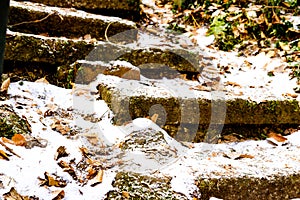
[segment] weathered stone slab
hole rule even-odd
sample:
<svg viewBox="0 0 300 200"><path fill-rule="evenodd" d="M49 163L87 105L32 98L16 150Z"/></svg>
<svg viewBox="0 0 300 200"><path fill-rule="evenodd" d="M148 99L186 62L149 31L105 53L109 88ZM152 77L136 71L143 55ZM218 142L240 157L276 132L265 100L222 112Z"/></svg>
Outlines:
<svg viewBox="0 0 300 200"><path fill-rule="evenodd" d="M132 19L132 18L136 18L139 14L140 9L139 4L140 6L140 1L138 0L123 0L119 1L115 0L108 1L102 0L98 0L94 1L90 0L76 0L72 1L64 0L31 0L31 2L41 3L46 5L71 8L70 7L79 9L84 10L88 10L92 12L105 12L110 15L119 16Z"/></svg>
<svg viewBox="0 0 300 200"><path fill-rule="evenodd" d="M74 68L79 69L79 73L77 73L76 79L76 83L80 83L81 84L85 83L89 83L96 79L97 75L100 74L110 75L120 77L125 79L134 80L140 80L140 69L134 66L130 63L125 61L111 61L107 63L106 62L98 61L93 61L79 60L74 63L70 66L74 66Z"/></svg>
<svg viewBox="0 0 300 200"><path fill-rule="evenodd" d="M195 77L200 74L205 67L210 66L214 66L213 59L207 55L207 53L202 50L194 48L193 47L185 49L176 44L161 42L157 43L157 37L152 37L148 34L138 30L129 30L131 31L126 31L109 38L109 42L104 42L98 43L97 47L84 59L88 61L98 61L109 62L115 60L121 60L126 61L140 68L141 74L146 77L150 78L161 79L162 77L171 78L177 77L181 74L185 74L189 76L188 79ZM147 41L143 41L142 37L149 37ZM152 41L156 44L151 44ZM126 43L124 44L124 39Z"/></svg>
<svg viewBox="0 0 300 200"><path fill-rule="evenodd" d="M26 62L36 62L54 64L58 66L65 64L72 63L79 59L83 59L94 47L96 45L92 42L80 40L72 40L64 38L47 37L34 35L30 34L17 33L13 32L8 32L7 35L6 43L5 60L17 61Z"/></svg>
<svg viewBox="0 0 300 200"><path fill-rule="evenodd" d="M230 95L222 90L218 91L204 91L194 90L194 87L179 79L160 81L149 80L135 81L127 81L115 77L101 76L98 87L101 98L107 102L115 115L115 120L116 124L122 124L138 117L146 117L151 116L150 110L159 105L151 114L159 114L158 122L171 136L175 136L177 132L188 133L198 131L196 136L197 140L203 140L204 136L203 127L207 129L209 124L212 131L222 130L223 126L236 126L240 127L255 126L260 126L264 125L274 127L277 125L296 125L300 124L300 113L299 104L297 99L286 99L282 100L274 98L269 98L267 93L263 90L261 91L257 90L257 94L265 97L265 101L261 102L257 102L246 95L242 97ZM241 129L239 134L245 135L249 134ZM190 140L189 134L185 135ZM197 130L199 125L200 130Z"/></svg>
<svg viewBox="0 0 300 200"><path fill-rule="evenodd" d="M285 199L289 200L290 199L299 197L300 191L299 184L300 186L300 174L292 174L287 176L275 176L269 179L263 178L244 177L236 178L221 178L207 179L199 177L196 182L197 185L201 194L201 199L208 200L212 196L219 198L231 200L240 199L247 199L251 200L262 199L271 199L280 200Z"/></svg>
<svg viewBox="0 0 300 200"><path fill-rule="evenodd" d="M137 119L121 128L128 131L130 127L139 127L135 131L127 133L119 144L120 151L113 149L108 150L109 160L114 162L114 158L124 161L116 166L118 169L113 184L114 188L107 193L107 199L116 198L120 198L124 193L133 198L142 199L152 197L156 200L160 194L163 199L168 199L167 196L173 199L192 199L194 198L208 200L212 197L223 199L267 199L271 197L274 199L286 199L299 198L300 192L299 160L298 156L300 148L299 138L299 132L294 135L287 136L285 143L281 146L275 146L266 140L258 141L249 141L236 143L216 144L199 143L195 144L187 143L185 147L173 139L168 137L166 133L153 124L150 120L142 119ZM103 160L103 150L96 149L94 159L99 160ZM144 125L149 128L143 128ZM159 163L157 166L153 163Z"/></svg>
<svg viewBox="0 0 300 200"><path fill-rule="evenodd" d="M105 38L127 30L135 28L135 23L115 17L109 17L87 13L82 11L74 10L76 9L65 8L51 7L39 4L28 2L21 2L11 1L8 27L13 31L36 34L40 34L59 37L61 36L69 38L82 38L88 34L90 38L94 38L98 40L105 40ZM105 35L105 30L107 30L106 37Z"/></svg>

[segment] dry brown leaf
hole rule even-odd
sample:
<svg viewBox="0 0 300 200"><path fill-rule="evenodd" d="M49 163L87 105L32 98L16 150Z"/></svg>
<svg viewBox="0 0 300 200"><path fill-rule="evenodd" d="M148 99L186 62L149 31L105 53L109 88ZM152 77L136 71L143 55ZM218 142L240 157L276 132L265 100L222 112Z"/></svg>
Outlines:
<svg viewBox="0 0 300 200"><path fill-rule="evenodd" d="M99 141L99 140L98 136L94 135L90 135L86 136L86 138L90 144L94 146L98 145Z"/></svg>
<svg viewBox="0 0 300 200"><path fill-rule="evenodd" d="M45 77L38 79L34 82L38 83L42 83L49 84L49 83L46 79Z"/></svg>
<svg viewBox="0 0 300 200"><path fill-rule="evenodd" d="M6 153L2 150L0 150L0 159L3 159L8 161L9 159L9 158Z"/></svg>
<svg viewBox="0 0 300 200"><path fill-rule="evenodd" d="M3 82L1 86L0 92L6 92L8 90L10 83L10 78L8 78L4 81Z"/></svg>
<svg viewBox="0 0 300 200"><path fill-rule="evenodd" d="M275 141L280 142L284 142L288 139L284 137L279 134L273 133L275 132L270 132L268 135L269 138L273 138Z"/></svg>
<svg viewBox="0 0 300 200"><path fill-rule="evenodd" d="M122 195L123 197L128 199L129 197L130 199L130 195L129 192L125 191L122 191Z"/></svg>
<svg viewBox="0 0 300 200"><path fill-rule="evenodd" d="M26 196L23 196L18 193L15 189L16 188L12 187L9 192L8 192L4 194L3 195L4 200L25 200L30 199Z"/></svg>
<svg viewBox="0 0 300 200"><path fill-rule="evenodd" d="M88 167L87 171L88 173L86 177L87 179L91 179L95 177L97 173L97 170L92 167Z"/></svg>
<svg viewBox="0 0 300 200"><path fill-rule="evenodd" d="M91 181L91 186L93 187L100 183L102 183L103 180L104 170L100 169L97 174Z"/></svg>
<svg viewBox="0 0 300 200"><path fill-rule="evenodd" d="M61 168L71 176L74 180L78 180L78 178L75 171L73 167L66 162L62 160L57 164L61 167Z"/></svg>
<svg viewBox="0 0 300 200"><path fill-rule="evenodd" d="M53 192L55 193L55 197L51 200L61 200L65 197L65 193L64 190L60 190Z"/></svg>
<svg viewBox="0 0 300 200"><path fill-rule="evenodd" d="M27 143L25 137L23 135L19 134L15 134L12 138L12 140L16 146L26 146Z"/></svg>
<svg viewBox="0 0 300 200"><path fill-rule="evenodd" d="M57 120L51 125L51 129L57 131L63 135L65 135L70 132L70 128L66 125L62 125L60 121L58 120Z"/></svg>
<svg viewBox="0 0 300 200"><path fill-rule="evenodd" d="M235 82L231 81L228 81L224 84L226 85L230 85L236 87L241 87L239 88L243 87L239 84Z"/></svg>
<svg viewBox="0 0 300 200"><path fill-rule="evenodd" d="M254 156L247 154L241 154L241 155L235 158L234 160L237 160L245 158L250 158L250 159L254 158Z"/></svg>
<svg viewBox="0 0 300 200"><path fill-rule="evenodd" d="M47 186L52 187L50 186L59 187L65 187L67 183L65 182L67 181L62 180L62 179L55 176L56 175L51 175L47 172L45 172L44 175L45 178L44 179L39 177L40 182L40 186Z"/></svg>
<svg viewBox="0 0 300 200"><path fill-rule="evenodd" d="M57 150L54 157L55 160L58 160L59 158L66 157L69 155L66 151L66 150L65 146L60 146Z"/></svg>
<svg viewBox="0 0 300 200"><path fill-rule="evenodd" d="M88 156L89 152L87 148L85 147L80 147L79 149L82 154L84 157Z"/></svg>
<svg viewBox="0 0 300 200"><path fill-rule="evenodd" d="M297 98L298 96L298 94L294 93L292 94L290 93L286 93L281 95L287 97Z"/></svg>

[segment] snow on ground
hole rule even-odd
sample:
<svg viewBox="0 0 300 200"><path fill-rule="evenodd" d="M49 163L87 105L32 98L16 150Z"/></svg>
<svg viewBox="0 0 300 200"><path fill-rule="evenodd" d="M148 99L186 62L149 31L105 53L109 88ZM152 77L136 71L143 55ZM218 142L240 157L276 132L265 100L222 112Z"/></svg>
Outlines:
<svg viewBox="0 0 300 200"><path fill-rule="evenodd" d="M51 199L59 188L53 187L41 187L38 177L43 178L45 172L62 177L68 184L63 189L65 193L65 199L102 199L107 192L113 188L111 184L117 168L113 168L104 171L103 182L93 187L89 184L82 185L78 183L58 165L54 158L55 153L59 146L65 146L69 154L68 159L78 161L83 158L79 148L84 145L82 140L69 138L51 128L52 123L44 113L50 110L58 112L63 109L68 110L73 110L73 116L66 117L61 119L69 123L71 127L80 126L86 135L99 131L104 135L108 143L114 144L132 131L151 126L155 127L151 121L146 119L135 119L132 124L121 127L113 126L111 122L112 115L103 101L93 101L89 89L85 88L74 90L60 88L49 84L26 82L11 83L9 90L10 99L1 103L12 105L15 111L21 116L25 116L32 127L32 136L48 142L46 148L36 147L29 149L23 147L6 144L21 157L11 156L9 161L0 160L0 179L2 183L0 194L7 193L13 186L21 195L34 195L43 199ZM194 183L194 178L199 175L210 177L222 177L246 174L256 177L270 177L274 174L280 174L285 175L292 172L300 173L300 161L299 157L300 147L300 131L289 136L285 145L274 146L266 141L248 141L239 143L221 144L215 145L202 143L193 145L191 149L181 146L175 146L179 149L183 148L183 153L176 160L158 170L160 175L173 177L171 184L174 190L182 193L191 198L190 194L197 189ZM79 124L78 120L82 114L92 114L94 118L103 117L98 124L98 128L91 132L92 128L85 123ZM254 159L247 159L235 160L239 155L252 155ZM22 103L22 109L15 108ZM175 142L169 137L169 143ZM79 97L81 101L73 100ZM224 166L231 166L230 170Z"/></svg>

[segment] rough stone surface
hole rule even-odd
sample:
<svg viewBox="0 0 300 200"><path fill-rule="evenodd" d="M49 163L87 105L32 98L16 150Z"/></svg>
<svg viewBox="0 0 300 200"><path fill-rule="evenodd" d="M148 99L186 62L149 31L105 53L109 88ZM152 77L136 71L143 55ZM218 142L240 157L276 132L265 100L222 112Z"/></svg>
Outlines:
<svg viewBox="0 0 300 200"><path fill-rule="evenodd" d="M165 178L159 178L148 176L143 175L135 173L119 172L116 176L113 185L116 189L113 190L107 193L106 200L111 199L126 199L126 195L131 199L158 199L187 200L188 198L182 194L178 193L174 191L170 188L170 183L171 179L167 177Z"/></svg>
<svg viewBox="0 0 300 200"><path fill-rule="evenodd" d="M127 83L122 80L111 79L108 77L101 78L98 88L101 98L106 101L114 113L116 124L122 124L136 118L149 116L149 111L156 105L161 105L165 111L166 115L162 117L166 119L162 126L174 137L178 131L187 133L195 131L199 127L197 138L202 141L205 135L204 131L210 124L213 132L223 129L223 124L228 127L233 126L252 128L262 128L263 126L290 125L297 126L300 122L299 105L297 100L289 99L283 100L269 99L263 102L255 102L246 98L234 97L226 95L222 97L212 97L210 92L206 91L196 91L196 96L187 97L181 92L189 90L188 86L178 80L173 82L174 87L165 86L153 81L135 81ZM242 128L238 133L246 136L250 133L246 133ZM178 93L171 94L175 87L178 89ZM229 131L233 132L234 129L229 128ZM189 140L192 138L185 138Z"/></svg>
<svg viewBox="0 0 300 200"><path fill-rule="evenodd" d="M132 64L125 61L112 61L111 63L112 65L108 68L105 69L103 73L105 75L111 75L126 79L133 80L140 80L140 72L139 68L136 67L132 65Z"/></svg>
<svg viewBox="0 0 300 200"><path fill-rule="evenodd" d="M74 62L79 59L83 59L94 47L96 45L92 42L80 40L72 40L64 38L59 38L39 36L30 34L17 33L13 32L9 32L7 35L6 43L5 60L17 61L26 62L36 62L53 64L57 65L70 64Z"/></svg>
<svg viewBox="0 0 300 200"><path fill-rule="evenodd" d="M31 0L32 2L41 3L47 5L54 6L72 8L70 7L75 8L83 10L88 10L92 12L105 12L111 15L118 16L120 16L133 19L138 17L140 8L139 9L140 1L138 0L123 0L119 1L115 0L108 1L102 0L98 0L94 1L90 0L76 0L72 1L64 0Z"/></svg>
<svg viewBox="0 0 300 200"><path fill-rule="evenodd" d="M109 37L124 31L135 28L135 23L115 17L109 17L87 13L82 11L74 10L76 9L51 7L29 2L20 2L12 1L11 3L8 27L13 31L36 34L41 34L51 36L73 38L83 38L89 36L90 38L94 38L98 40L105 40L105 30L107 29L106 37Z"/></svg>
<svg viewBox="0 0 300 200"><path fill-rule="evenodd" d="M275 176L269 179L263 178L255 178L247 177L233 178L207 179L199 177L196 182L197 185L201 194L201 199L207 200L213 196L219 198L228 200L243 199L255 200L260 199L271 199L280 200L284 199L288 200L294 198L300 197L300 174L292 174L287 176Z"/></svg>
<svg viewBox="0 0 300 200"><path fill-rule="evenodd" d="M78 73L77 74L75 82L78 83L84 83L86 84L91 82L96 79L99 73L100 74L111 75L131 80L140 80L140 72L139 68L136 67L125 61L113 61L106 63L107 62L97 61L93 61L79 60L72 64L72 66L77 69L80 69Z"/></svg>

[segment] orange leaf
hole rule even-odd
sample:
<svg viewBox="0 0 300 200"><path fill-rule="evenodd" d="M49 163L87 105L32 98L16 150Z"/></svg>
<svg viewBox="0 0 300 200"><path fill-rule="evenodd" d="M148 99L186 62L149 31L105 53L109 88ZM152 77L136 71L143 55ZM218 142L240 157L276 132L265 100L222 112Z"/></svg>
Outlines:
<svg viewBox="0 0 300 200"><path fill-rule="evenodd" d="M278 142L284 142L288 139L280 135L273 132L270 132L268 135L269 138L272 138Z"/></svg>
<svg viewBox="0 0 300 200"><path fill-rule="evenodd" d="M26 140L24 136L20 134L15 134L12 138L12 140L16 146L26 146Z"/></svg>

